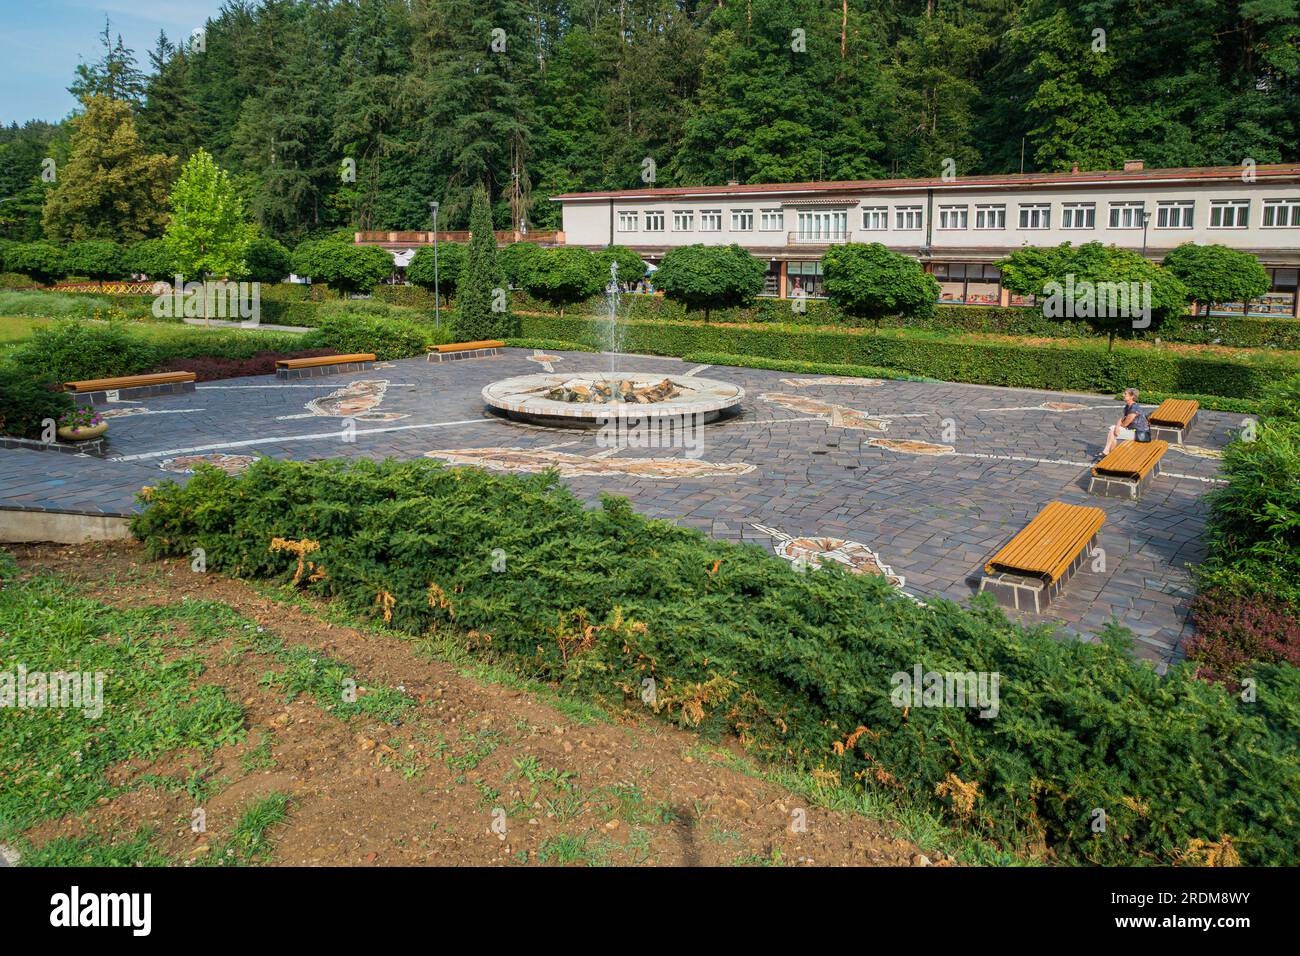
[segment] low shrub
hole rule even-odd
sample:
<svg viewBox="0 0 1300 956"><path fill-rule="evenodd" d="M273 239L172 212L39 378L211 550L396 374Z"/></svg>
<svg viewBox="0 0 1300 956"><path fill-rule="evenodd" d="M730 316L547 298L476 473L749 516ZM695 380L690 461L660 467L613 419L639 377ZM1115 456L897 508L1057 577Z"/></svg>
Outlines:
<svg viewBox="0 0 1300 956"><path fill-rule="evenodd" d="M546 339L508 338L503 340L508 347L528 348L536 350L549 351L571 351L594 352L600 351L595 347L590 345Z"/></svg>
<svg viewBox="0 0 1300 956"><path fill-rule="evenodd" d="M803 373L918 381L932 381L903 373L898 370L878 367L766 359L752 356L744 356L705 352L688 353L683 360L689 363L753 368Z"/></svg>
<svg viewBox="0 0 1300 956"><path fill-rule="evenodd" d="M62 382L141 373L157 364L161 356L153 342L132 334L121 322L95 323L63 318L48 326L35 328L30 337L12 352L12 362L27 368L47 382Z"/></svg>
<svg viewBox="0 0 1300 956"><path fill-rule="evenodd" d="M1259 404L1260 414L1290 421L1300 421L1300 373L1282 381L1274 382L1266 388Z"/></svg>
<svg viewBox="0 0 1300 956"><path fill-rule="evenodd" d="M323 320L318 331L322 342L337 353L373 353L380 360L400 359L423 354L428 345L450 342L452 338L446 328L436 329L432 326L378 316L348 313L334 316Z"/></svg>
<svg viewBox="0 0 1300 956"><path fill-rule="evenodd" d="M42 438L43 422L47 419L57 420L72 409L74 402L67 394L53 389L31 371L15 365L0 365L0 435L32 439Z"/></svg>
<svg viewBox="0 0 1300 956"><path fill-rule="evenodd" d="M29 276L25 274L14 272L0 272L0 289L28 289L39 285L40 284Z"/></svg>
<svg viewBox="0 0 1300 956"><path fill-rule="evenodd" d="M137 374L153 370L192 369L190 365L201 359L242 361L263 353L283 355L328 347L316 332L302 335L238 329L203 329L184 325L130 324L122 322L92 323L76 320L61 320L34 331L31 337L17 346L10 355L12 363L45 381L56 382Z"/></svg>
<svg viewBox="0 0 1300 956"><path fill-rule="evenodd" d="M946 381L1107 393L1132 385L1151 392L1197 393L1239 398L1256 398L1267 385L1297 374L1297 359L1277 356L1250 356L1242 359L1117 346L1111 353L1100 343L1078 341L1039 344L965 336L960 339L898 330L865 333L857 330L826 330L787 325L720 325L716 323L627 321L624 325L625 351L677 356L706 352L833 364L848 364L899 369L911 374ZM522 336L601 344L601 324L587 318L522 315Z"/></svg>
<svg viewBox="0 0 1300 956"><path fill-rule="evenodd" d="M1267 594L1244 594L1233 588L1219 586L1198 594L1192 606L1197 633L1186 645L1187 657L1199 664L1202 677L1236 686L1252 664L1261 661L1300 666L1300 617L1285 599Z"/></svg>
<svg viewBox="0 0 1300 956"><path fill-rule="evenodd" d="M171 359L150 370L154 372L191 371L195 373L197 381L202 382L232 378L275 374L275 362L283 359L312 357L333 354L336 350L328 348L315 348L288 352L263 350L246 357L229 357L202 356Z"/></svg>
<svg viewBox="0 0 1300 956"><path fill-rule="evenodd" d="M96 295L82 295L37 291L0 291L0 315L58 318L91 318L96 310L104 312L121 305L115 297Z"/></svg>
<svg viewBox="0 0 1300 956"><path fill-rule="evenodd" d="M184 487L167 482L150 491L131 527L153 556L185 555L202 546L210 569L297 585L416 636L440 629L480 655L618 708L639 708L644 679L655 678L654 711L706 732L734 731L753 752L883 796L930 803L955 824L1014 850L1069 863L1153 864L1191 862L1206 843L1235 851L1246 864L1292 862L1300 851L1300 760L1293 742L1300 711L1300 669L1256 663L1251 674L1270 691L1249 704L1177 664L1164 676L1133 660L1125 633L1109 627L1096 643L1056 638L1048 627L1020 627L982 597L968 611L942 598L920 607L876 576L850 574L834 565L805 574L761 549L710 539L698 531L637 515L626 500L610 497L588 509L553 474L519 477L417 461L295 463L263 458L239 478L202 467ZM921 672L1000 676L997 712L964 706L903 706L899 679ZM273 543L277 538L311 543L313 573ZM1103 834L1091 827L1098 806L1107 812ZM495 573L493 555L507 554L506 571Z"/></svg>

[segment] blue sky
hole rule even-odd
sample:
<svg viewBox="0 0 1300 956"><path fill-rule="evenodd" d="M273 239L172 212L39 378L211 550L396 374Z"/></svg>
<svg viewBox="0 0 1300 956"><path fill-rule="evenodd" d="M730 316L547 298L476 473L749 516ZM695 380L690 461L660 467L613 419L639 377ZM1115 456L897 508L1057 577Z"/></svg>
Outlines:
<svg viewBox="0 0 1300 956"><path fill-rule="evenodd" d="M114 37L120 32L126 45L134 50L142 70L148 67L147 55L161 28L176 42L219 11L222 0L0 0L0 123L23 122L30 119L61 120L77 105L67 90L78 62L97 60L102 54L99 38L106 14L111 20Z"/></svg>

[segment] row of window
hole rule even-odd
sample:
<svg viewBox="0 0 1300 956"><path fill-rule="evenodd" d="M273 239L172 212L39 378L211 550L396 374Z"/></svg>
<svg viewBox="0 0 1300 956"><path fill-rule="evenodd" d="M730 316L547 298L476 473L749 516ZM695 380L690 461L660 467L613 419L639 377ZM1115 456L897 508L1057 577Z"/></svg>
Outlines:
<svg viewBox="0 0 1300 956"><path fill-rule="evenodd" d="M1147 224L1157 229L1192 229L1195 221L1195 202L1191 200L1158 201L1151 221L1146 223L1147 209L1143 201L1119 201L1108 203L1108 228L1118 230L1141 229ZM861 228L865 231L885 231L891 228L898 231L920 231L923 227L923 205L898 205L861 208ZM805 239L843 238L847 231L847 210L798 212L798 234ZM1244 229L1250 226L1251 199L1213 200L1209 202L1209 229ZM672 211L672 232L721 232L724 224L722 209ZM1262 204L1262 228L1300 228L1300 199L1265 199ZM618 232L665 232L667 215L664 211L619 211ZM1097 204L1093 202L1070 202L1061 204L1060 228L1066 230L1089 230L1097 228ZM1052 228L1053 206L1049 203L1020 203L1017 208L1019 230L1044 230ZM976 230L999 230L1007 228L1007 206L1003 204L975 204L972 224ZM938 207L938 230L965 230L972 226L970 205L943 204ZM758 231L777 232L785 229L784 211L779 208L757 210ZM755 209L738 209L730 211L730 231L747 232L755 230L756 216Z"/></svg>

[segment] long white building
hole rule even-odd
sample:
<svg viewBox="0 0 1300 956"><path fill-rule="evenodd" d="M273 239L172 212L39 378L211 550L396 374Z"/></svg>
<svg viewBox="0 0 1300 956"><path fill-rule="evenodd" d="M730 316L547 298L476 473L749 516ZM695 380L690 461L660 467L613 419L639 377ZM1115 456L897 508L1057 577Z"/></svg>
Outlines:
<svg viewBox="0 0 1300 956"><path fill-rule="evenodd" d="M1262 300L1231 306L1233 311L1300 317L1300 164L1149 170L1135 160L1118 171L1017 174L945 178L633 189L557 195L551 198L562 205L563 228L559 241L595 249L611 244L627 245L654 264L672 247L693 244L737 244L769 262L765 294L787 296L799 291L814 296L821 292L821 256L830 244L874 241L919 259L940 281L943 301L983 304L1015 304L1017 300L1002 289L996 261L1017 248L1097 241L1142 252L1155 261L1182 243L1220 244L1253 253L1269 271L1272 289Z"/></svg>

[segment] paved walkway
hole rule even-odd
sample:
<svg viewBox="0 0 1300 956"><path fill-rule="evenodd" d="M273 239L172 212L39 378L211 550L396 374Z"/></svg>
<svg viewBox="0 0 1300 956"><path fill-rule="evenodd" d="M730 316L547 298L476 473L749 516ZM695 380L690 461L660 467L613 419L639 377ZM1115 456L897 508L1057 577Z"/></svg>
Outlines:
<svg viewBox="0 0 1300 956"><path fill-rule="evenodd" d="M626 495L641 513L695 527L719 538L782 548L788 556L800 547L860 556L864 545L920 599L941 595L963 602L974 592L983 563L1050 500L1100 506L1109 516L1100 536L1105 568L1084 565L1049 616L1077 633L1093 634L1114 616L1136 634L1140 656L1159 661L1175 660L1189 631L1185 614L1192 590L1188 566L1201 560L1207 493L1216 482L1218 453L1241 416L1202 411L1189 450L1170 449L1158 478L1140 503L1088 496L1087 469L1120 405L1106 398L967 385L860 380L726 367L690 367L675 359L622 356L620 368L662 375L691 372L742 385L747 392L739 417L704 428L700 448L607 448L596 433L518 425L486 414L480 388L500 378L542 371L543 364L529 350L511 349L494 358L434 364L418 359L383 364L371 371L283 384L268 376L200 384L195 392L111 406L110 460L0 449L0 507L120 514L132 512L138 487L182 475L199 455L236 469L258 456L310 460L334 457L433 457L513 471L557 467L578 496L594 502L603 491ZM559 372L608 371L613 356L558 352L550 363Z"/></svg>

